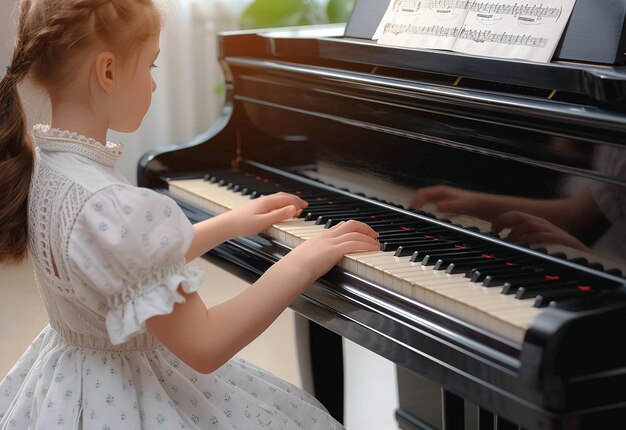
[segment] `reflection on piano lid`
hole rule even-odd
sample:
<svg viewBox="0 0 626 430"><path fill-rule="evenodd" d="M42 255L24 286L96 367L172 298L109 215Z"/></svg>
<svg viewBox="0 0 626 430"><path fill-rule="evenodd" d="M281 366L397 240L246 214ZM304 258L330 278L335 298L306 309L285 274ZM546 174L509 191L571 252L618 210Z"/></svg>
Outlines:
<svg viewBox="0 0 626 430"><path fill-rule="evenodd" d="M384 252L350 256L301 294L291 307L320 326L356 342L436 384L450 393L527 429L606 428L626 420L626 290L623 267L625 238L626 74L622 68L560 62L540 64L465 56L451 53L389 48L343 36L343 26L226 33L220 36L220 61L226 76L227 96L223 114L212 128L185 144L146 153L139 166L139 184L173 195L192 221L198 221L247 201L239 192L259 176L283 191L310 193L310 221L299 219L275 225L267 234L235 239L211 250L229 268L245 276L257 277L293 247L333 222L354 217L378 222ZM551 236L547 246L525 243L518 227L500 232L521 238L516 245L489 232L499 215L492 204L450 214L430 211L440 202L431 201L419 210L407 210L413 192L434 187L471 193L469 201L510 202L517 216L543 218ZM555 243L569 247L563 255L554 250ZM332 355L326 346L320 347L323 356ZM321 209L331 198L333 210Z"/></svg>

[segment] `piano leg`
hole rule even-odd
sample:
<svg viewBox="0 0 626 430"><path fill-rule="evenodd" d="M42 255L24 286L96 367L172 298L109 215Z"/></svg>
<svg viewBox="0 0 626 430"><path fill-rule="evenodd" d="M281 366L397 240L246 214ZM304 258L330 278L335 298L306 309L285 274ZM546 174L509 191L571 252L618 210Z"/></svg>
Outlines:
<svg viewBox="0 0 626 430"><path fill-rule="evenodd" d="M327 409L330 414L337 420L343 423L344 415L344 383L343 360L342 337L296 313L296 329L300 370L303 388L315 396Z"/></svg>
<svg viewBox="0 0 626 430"><path fill-rule="evenodd" d="M396 366L399 400L399 407L396 413L396 418L401 429L406 430L431 429L438 429L442 428L442 422L441 387L431 382L419 375L400 366Z"/></svg>
<svg viewBox="0 0 626 430"><path fill-rule="evenodd" d="M519 430L519 426L518 426L503 418L498 416L497 418L496 416L496 430Z"/></svg>
<svg viewBox="0 0 626 430"><path fill-rule="evenodd" d="M401 430L432 430L436 429L451 430L519 430L518 426L444 389L439 385L415 373L400 366L396 366L398 386L399 407L395 415Z"/></svg>
<svg viewBox="0 0 626 430"><path fill-rule="evenodd" d="M494 414L482 408L479 408L478 413L478 428L482 430L494 430Z"/></svg>
<svg viewBox="0 0 626 430"><path fill-rule="evenodd" d="M462 398L453 394L448 391L441 389L442 424L442 428L449 430L465 430L465 402Z"/></svg>

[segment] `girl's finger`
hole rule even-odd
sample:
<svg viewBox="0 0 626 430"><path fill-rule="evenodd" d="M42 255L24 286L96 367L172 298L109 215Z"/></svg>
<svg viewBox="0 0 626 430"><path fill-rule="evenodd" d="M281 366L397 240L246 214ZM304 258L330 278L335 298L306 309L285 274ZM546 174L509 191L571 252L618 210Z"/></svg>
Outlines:
<svg viewBox="0 0 626 430"><path fill-rule="evenodd" d="M373 238L377 238L379 234L368 225L364 223L354 220L350 220L342 224L337 230L336 229L337 234L341 234L352 231L359 232L367 235Z"/></svg>
<svg viewBox="0 0 626 430"><path fill-rule="evenodd" d="M378 246L380 246L378 241L370 236L359 232L350 232L340 235L332 240L337 244L344 242L350 242L359 241L365 243L372 244Z"/></svg>
<svg viewBox="0 0 626 430"><path fill-rule="evenodd" d="M264 217L268 218L268 222L274 223L290 218L295 217L298 211L298 209L294 205L290 205L271 211L264 215Z"/></svg>
<svg viewBox="0 0 626 430"><path fill-rule="evenodd" d="M377 244L368 243L361 241L358 240L354 241L346 241L336 245L336 250L342 255L361 252L367 252L376 251L380 249Z"/></svg>

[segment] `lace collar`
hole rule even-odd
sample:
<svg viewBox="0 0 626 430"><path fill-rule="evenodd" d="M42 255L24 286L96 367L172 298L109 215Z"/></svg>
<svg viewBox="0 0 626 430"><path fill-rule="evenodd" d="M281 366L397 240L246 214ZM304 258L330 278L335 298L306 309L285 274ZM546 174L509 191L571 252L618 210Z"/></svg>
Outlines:
<svg viewBox="0 0 626 430"><path fill-rule="evenodd" d="M85 137L74 132L52 128L48 125L37 124L33 128L33 133L36 138L36 144L42 149L48 151L67 152L79 155L108 166L114 166L122 154L124 148L123 145L109 142L105 145L94 139Z"/></svg>

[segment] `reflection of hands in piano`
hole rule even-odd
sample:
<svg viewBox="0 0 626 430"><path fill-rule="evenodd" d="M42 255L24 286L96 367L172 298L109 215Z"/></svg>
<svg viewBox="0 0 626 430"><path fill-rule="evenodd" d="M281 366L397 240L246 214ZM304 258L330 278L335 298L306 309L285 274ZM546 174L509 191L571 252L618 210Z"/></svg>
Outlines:
<svg viewBox="0 0 626 430"><path fill-rule="evenodd" d="M606 219L595 202L589 189L585 188L578 194L569 198L550 199L528 198L471 191L445 186L432 186L417 190L411 198L410 207L418 209L429 203L434 205L439 212L472 216L492 223L492 231L499 233L506 229L512 229L507 238L511 241L532 244L559 244L582 250L590 249L582 242L592 243L597 237L590 237L590 233L597 234L606 226Z"/></svg>
<svg viewBox="0 0 626 430"><path fill-rule="evenodd" d="M436 205L436 209L440 212L460 214L472 216L486 220L488 220L501 213L501 208L504 202L499 202L488 194L476 192L445 186L431 186L423 188L417 190L412 197L410 203L410 207L418 209L423 207L427 203L432 203Z"/></svg>
<svg viewBox="0 0 626 430"><path fill-rule="evenodd" d="M276 268L284 268L288 270L296 269L300 271L299 278L306 282L302 285L307 286L326 273L342 259L346 254L376 251L380 250L380 243L375 239L379 236L369 225L353 220L341 222L329 229L324 231L300 244L288 254L275 264Z"/></svg>
<svg viewBox="0 0 626 430"><path fill-rule="evenodd" d="M297 217L309 203L294 195L280 192L255 199L244 205L220 215L228 219L228 228L231 233L232 237L239 237L257 234L267 229L272 225L293 217Z"/></svg>
<svg viewBox="0 0 626 430"><path fill-rule="evenodd" d="M585 251L590 251L589 248L576 238L543 218L520 211L514 210L515 211L506 212L492 219L492 231L498 233L505 229L510 229L507 239L513 242L532 244L560 244L568 247Z"/></svg>

